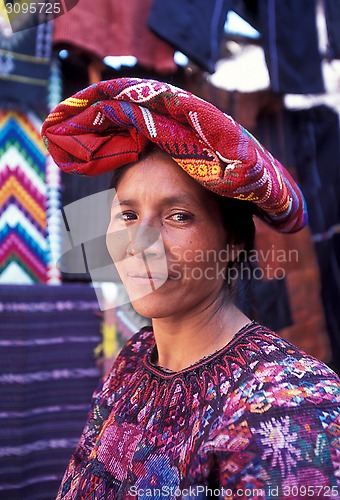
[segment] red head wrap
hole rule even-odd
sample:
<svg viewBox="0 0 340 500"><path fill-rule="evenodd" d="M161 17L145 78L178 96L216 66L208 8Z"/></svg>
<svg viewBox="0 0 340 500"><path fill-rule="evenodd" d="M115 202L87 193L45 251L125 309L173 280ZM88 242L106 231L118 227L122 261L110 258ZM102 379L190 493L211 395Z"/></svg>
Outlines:
<svg viewBox="0 0 340 500"><path fill-rule="evenodd" d="M286 169L247 131L230 117L211 104L188 92L168 84L152 80L119 78L90 86L62 102L52 111L43 124L42 133L50 153L60 168L66 172L88 175L95 175L112 170L135 160L150 140L170 155L180 167L203 186L220 195L253 202L257 207L259 215L276 230L283 232L296 232L306 224L307 214L303 195Z"/></svg>

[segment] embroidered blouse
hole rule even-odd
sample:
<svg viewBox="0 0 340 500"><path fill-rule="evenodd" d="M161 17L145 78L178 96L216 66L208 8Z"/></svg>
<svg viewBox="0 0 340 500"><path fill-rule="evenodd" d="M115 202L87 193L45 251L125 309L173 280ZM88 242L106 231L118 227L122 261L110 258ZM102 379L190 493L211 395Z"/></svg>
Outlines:
<svg viewBox="0 0 340 500"><path fill-rule="evenodd" d="M273 499L340 498L340 379L326 365L306 354L265 327L253 322L237 332L229 345L177 373L156 366L151 362L156 343L150 327L144 328L129 340L116 360L106 381L96 390L86 426L64 476L57 500L114 499L178 498Z"/></svg>

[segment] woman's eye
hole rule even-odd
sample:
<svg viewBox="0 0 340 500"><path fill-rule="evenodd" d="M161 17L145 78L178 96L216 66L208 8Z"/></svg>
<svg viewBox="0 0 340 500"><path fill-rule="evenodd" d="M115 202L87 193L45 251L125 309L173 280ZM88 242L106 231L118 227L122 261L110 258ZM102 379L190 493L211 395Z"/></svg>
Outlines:
<svg viewBox="0 0 340 500"><path fill-rule="evenodd" d="M173 220L177 222L186 222L191 219L190 215L186 213L175 213L170 216L170 219Z"/></svg>
<svg viewBox="0 0 340 500"><path fill-rule="evenodd" d="M131 212L125 212L121 213L116 216L117 218L122 220L126 222L127 222L138 219L137 218L137 216L135 213Z"/></svg>

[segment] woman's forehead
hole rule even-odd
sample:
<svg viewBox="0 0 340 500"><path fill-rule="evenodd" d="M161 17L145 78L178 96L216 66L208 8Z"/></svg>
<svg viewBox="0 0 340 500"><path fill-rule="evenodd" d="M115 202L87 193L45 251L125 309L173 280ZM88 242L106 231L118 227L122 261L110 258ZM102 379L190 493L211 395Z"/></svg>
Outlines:
<svg viewBox="0 0 340 500"><path fill-rule="evenodd" d="M169 155L163 152L158 151L151 154L142 160L133 165L124 172L121 177L117 189L117 195L122 201L124 197L132 198L136 198L140 195L152 194L157 197L172 202L176 201L189 204L204 200L208 201L210 194L208 190L204 188L194 180L175 163Z"/></svg>

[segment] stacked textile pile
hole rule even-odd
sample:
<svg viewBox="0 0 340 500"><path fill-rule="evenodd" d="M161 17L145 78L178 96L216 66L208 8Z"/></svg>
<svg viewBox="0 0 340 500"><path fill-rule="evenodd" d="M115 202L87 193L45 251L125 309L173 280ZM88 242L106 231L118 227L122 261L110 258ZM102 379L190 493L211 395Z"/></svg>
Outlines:
<svg viewBox="0 0 340 500"><path fill-rule="evenodd" d="M2 350L0 376L1 406L0 417L0 498L8 500L49 500L55 497L66 463L76 444L87 415L92 393L100 377L100 373L94 362L93 352L100 339L99 331L100 319L97 313L98 305L93 289L85 285L66 285L59 287L47 287L43 285L27 286L7 286L0 287L0 345Z"/></svg>

